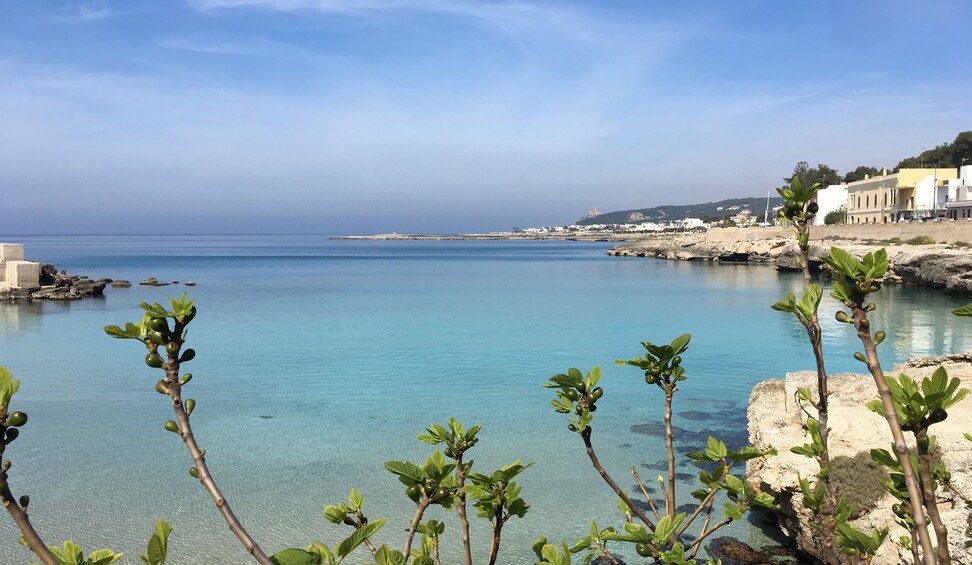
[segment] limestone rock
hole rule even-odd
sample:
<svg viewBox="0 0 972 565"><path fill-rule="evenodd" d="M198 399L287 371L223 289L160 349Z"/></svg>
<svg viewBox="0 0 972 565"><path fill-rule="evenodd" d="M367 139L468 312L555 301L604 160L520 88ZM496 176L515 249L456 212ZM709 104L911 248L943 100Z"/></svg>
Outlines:
<svg viewBox="0 0 972 565"><path fill-rule="evenodd" d="M795 402L797 387L807 386L816 389L816 372L787 373L786 378L761 382L753 388L748 411L750 440L757 449L777 448L778 455L749 462L746 475L751 484L775 496L782 507L777 516L783 531L794 540L802 551L820 558L822 542L808 523L811 515L802 505L797 476L812 477L819 471L815 461L791 452L789 448L809 442L802 427L807 416ZM888 448L891 440L886 420L866 408L863 403L878 396L871 375L846 373L830 375L830 433L829 444L831 456L849 456L875 448ZM962 434L972 429L972 398L968 397L949 411L949 418L931 429L942 449L944 462L952 473L952 484L961 492L972 493L972 442L966 441ZM964 546L970 512L960 498L947 489L939 488L938 505L948 530L952 564L972 565L972 555ZM907 533L894 523L890 495L886 495L873 511L854 521L855 527L867 531L873 528L891 527L891 532L874 561L875 565L910 562L911 556L892 541ZM958 377L965 388L972 388L972 351L957 355L912 360L887 372L890 377L904 372L917 380L929 375L940 365L945 367L951 377Z"/></svg>

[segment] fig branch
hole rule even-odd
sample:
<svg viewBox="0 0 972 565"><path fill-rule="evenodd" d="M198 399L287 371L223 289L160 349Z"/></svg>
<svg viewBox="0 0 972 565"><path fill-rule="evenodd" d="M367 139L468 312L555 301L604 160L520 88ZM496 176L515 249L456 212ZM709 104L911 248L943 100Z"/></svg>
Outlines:
<svg viewBox="0 0 972 565"><path fill-rule="evenodd" d="M189 419L196 403L191 398L183 401L181 388L191 380L192 375L188 373L179 378L181 364L192 360L196 356L193 349L183 349L185 330L196 314L196 308L184 293L180 299L171 299L171 312L159 304L140 303L140 307L146 311L140 324L127 323L124 329L117 326L106 326L105 331L109 336L120 339L132 339L143 343L148 351L144 361L149 367L162 369L166 376L156 384L156 391L167 395L171 400L176 419L165 422L164 429L179 435L184 443L194 464L188 473L200 481L226 522L229 529L241 542L248 553L262 565L272 565L272 561L241 524L218 487L205 461L205 451L199 447L192 431ZM160 347L164 348L166 357L164 361L159 352ZM169 327L168 318L173 319L173 328Z"/></svg>
<svg viewBox="0 0 972 565"><path fill-rule="evenodd" d="M18 411L8 412L10 401L19 388L19 381L15 380L6 368L0 366L0 500L22 534L22 541L41 561L45 565L61 565L31 524L27 512L30 499L25 495L16 500L10 489L8 472L13 464L5 458L6 447L19 437L19 428L25 425L28 420L27 414Z"/></svg>
<svg viewBox="0 0 972 565"><path fill-rule="evenodd" d="M893 397L877 355L875 342L870 332L870 324L867 318L867 311L863 303L863 297L845 304L852 310L851 322L857 331L865 351L865 362L878 390L885 414L894 442L896 452L902 467L912 511L912 518L922 551L922 557L925 565L936 565L936 557L928 530L924 512L923 500L915 471L912 465L911 455L895 410Z"/></svg>
<svg viewBox="0 0 972 565"><path fill-rule="evenodd" d="M594 467L605 482L609 485L619 498L623 501L633 514L639 518L650 530L654 531L656 526L654 522L643 513L634 503L630 498L617 484L603 467L600 462L594 450L591 440L591 432L592 428L588 427L579 432L584 442L586 452Z"/></svg>

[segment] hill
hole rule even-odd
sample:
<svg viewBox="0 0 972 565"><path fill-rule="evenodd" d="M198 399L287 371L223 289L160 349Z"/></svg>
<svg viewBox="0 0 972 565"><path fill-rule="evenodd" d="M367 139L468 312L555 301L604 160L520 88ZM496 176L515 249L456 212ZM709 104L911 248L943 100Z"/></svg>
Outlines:
<svg viewBox="0 0 972 565"><path fill-rule="evenodd" d="M667 205L640 209L617 211L579 219L576 224L580 225L603 224L622 224L632 222L666 222L677 219L692 218L699 218L705 221L719 221L732 215L737 211L729 211L731 207L748 208L756 215L762 216L767 206L767 197L750 197L748 198L738 198L700 204L684 205ZM769 198L769 208L782 205L783 199L776 196ZM642 219L637 219L639 213Z"/></svg>

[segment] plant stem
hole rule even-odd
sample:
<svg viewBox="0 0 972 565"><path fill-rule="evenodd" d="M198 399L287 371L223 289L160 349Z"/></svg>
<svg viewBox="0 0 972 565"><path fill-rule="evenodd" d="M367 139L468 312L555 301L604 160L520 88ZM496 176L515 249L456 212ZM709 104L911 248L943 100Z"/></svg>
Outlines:
<svg viewBox="0 0 972 565"><path fill-rule="evenodd" d="M665 399L665 413L664 417L666 432L667 464L668 466L668 489L665 496L666 500L666 515L671 516L675 515L676 502L675 495L675 458L673 444L672 415L672 404L673 390L667 388ZM673 388L675 385L668 385Z"/></svg>
<svg viewBox="0 0 972 565"><path fill-rule="evenodd" d="M718 489L710 489L705 499L704 498L695 510L676 532L674 537L677 539L686 531L697 518L703 510L708 508L711 513L711 505L714 498L719 491ZM705 524L702 529L705 530Z"/></svg>
<svg viewBox="0 0 972 565"><path fill-rule="evenodd" d="M598 472L602 478L614 491L619 498L626 504L633 514L639 518L651 531L654 531L656 526L641 510L637 508L628 496L614 481L600 463L595 453L590 439L591 433L591 428L587 427L584 431L580 433L585 445L587 453L594 467Z"/></svg>
<svg viewBox="0 0 972 565"><path fill-rule="evenodd" d="M857 330L865 351L868 369L872 376L882 401L886 418L890 429L909 495L914 525L922 550L922 557L925 565L936 565L935 555L924 515L921 493L915 471L912 466L911 455L898 419L893 397L878 359L875 345L869 330L869 322L861 300L851 306L852 312L852 322Z"/></svg>
<svg viewBox="0 0 972 565"><path fill-rule="evenodd" d="M915 434L918 456L919 471L922 487L923 501L936 534L938 546L938 557L940 565L950 565L950 561L947 529L942 522L935 495L934 480L931 471L931 454L927 448L927 427L922 427Z"/></svg>
<svg viewBox="0 0 972 565"><path fill-rule="evenodd" d="M823 449L817 460L821 470L827 469L830 463L829 448L829 389L822 345L822 331L815 308L811 315L804 323L814 356L817 374L817 392L818 400L815 405ZM799 255L805 288L809 289L813 283L809 266L809 226L805 218L798 218L795 222L795 228L798 235ZM829 473L822 473L822 478L827 494L827 501L816 512L827 520L823 522L831 525L837 502L837 496L829 477ZM828 531L824 531L823 542L825 554L829 557L837 558L834 542L833 528ZM807 245L803 244L803 239L807 239Z"/></svg>
<svg viewBox="0 0 972 565"><path fill-rule="evenodd" d="M181 435L195 466L199 473L199 480L214 502L227 524L229 529L241 542L249 554L262 565L272 565L271 561L260 547L244 528L233 512L228 502L222 494L208 469L205 458L194 437L186 410L181 397L181 385L179 379L179 370L180 364L177 357L170 356L166 365L166 382ZM182 335L182 327L176 324L176 335Z"/></svg>
<svg viewBox="0 0 972 565"><path fill-rule="evenodd" d="M647 490L639 476L637 472L635 467L632 467L632 474L639 488L642 492L644 497L652 512L656 519L660 520L661 518Z"/></svg>
<svg viewBox="0 0 972 565"><path fill-rule="evenodd" d="M460 451L457 455L456 460L457 492L457 502L456 507L461 526L464 553L464 557L466 565L472 565L471 546L469 530L469 522L466 513L466 496L463 490L465 479L463 464L462 460L464 453Z"/></svg>
<svg viewBox="0 0 972 565"><path fill-rule="evenodd" d="M23 536L26 547L32 551L41 561L45 565L60 565L60 561L53 555L33 527L26 512L20 506L14 498L8 487L4 487L0 493L3 506L11 516ZM8 479L6 471L0 471L0 481L6 483ZM2 461L3 446L0 446L0 461Z"/></svg>
<svg viewBox="0 0 972 565"><path fill-rule="evenodd" d="M421 501L418 503L416 512L410 524L410 527L407 533L403 554L407 561L410 554L413 538L416 530L423 516L425 511L431 503L428 495L423 494Z"/></svg>
<svg viewBox="0 0 972 565"><path fill-rule="evenodd" d="M492 539L488 561L488 565L495 565L500 545L501 534L502 528L506 520L503 518L503 512L504 504L499 504L495 512L493 528Z"/></svg>

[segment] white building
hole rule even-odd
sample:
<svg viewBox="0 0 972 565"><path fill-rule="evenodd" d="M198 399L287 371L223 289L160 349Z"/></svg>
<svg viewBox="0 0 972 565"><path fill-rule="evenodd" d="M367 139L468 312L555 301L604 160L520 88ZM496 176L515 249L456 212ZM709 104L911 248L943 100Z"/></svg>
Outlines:
<svg viewBox="0 0 972 565"><path fill-rule="evenodd" d="M953 220L972 220L972 165L966 165L959 168L959 178L948 181L946 188L946 200L945 205L946 213L946 217Z"/></svg>
<svg viewBox="0 0 972 565"><path fill-rule="evenodd" d="M847 184L841 184L837 185L831 185L817 192L816 199L819 209L816 215L813 219L812 224L817 226L824 225L825 216L830 213L846 207L848 196L848 191Z"/></svg>

